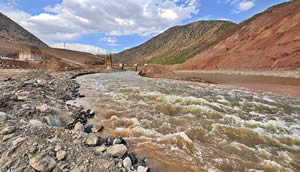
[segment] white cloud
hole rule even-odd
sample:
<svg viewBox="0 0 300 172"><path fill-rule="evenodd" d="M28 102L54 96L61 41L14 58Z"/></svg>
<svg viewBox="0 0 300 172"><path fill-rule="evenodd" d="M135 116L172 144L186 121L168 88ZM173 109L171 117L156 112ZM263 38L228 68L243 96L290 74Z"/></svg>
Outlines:
<svg viewBox="0 0 300 172"><path fill-rule="evenodd" d="M74 43L65 43L67 44L61 43L56 43L52 45L52 47L57 48L65 48L71 50L85 52L93 54L106 54L107 52L107 51L101 48L89 45Z"/></svg>
<svg viewBox="0 0 300 172"><path fill-rule="evenodd" d="M240 2L239 5L239 9L238 7L239 11L246 11L253 7L254 6L254 2L252 1L243 1L245 2Z"/></svg>
<svg viewBox="0 0 300 172"><path fill-rule="evenodd" d="M245 0L218 0L218 2L222 2L226 4L230 4L229 5L234 7L233 12L238 13L245 11L247 11L253 7L255 6L255 0L247 0L249 1Z"/></svg>
<svg viewBox="0 0 300 172"><path fill-rule="evenodd" d="M171 26L180 22L185 19L190 18L192 14L198 13L198 2L195 0L186 0L184 1L172 0L107 0L65 0L53 7L44 7L45 12L38 15L31 15L22 11L14 9L4 9L3 12L28 30L36 35L44 41L51 44L56 41L71 40L76 39L82 35L92 33L104 33L108 35L116 35L114 36L137 34L142 36L159 33L163 30ZM22 14L22 17L18 17L18 14Z"/></svg>
<svg viewBox="0 0 300 172"><path fill-rule="evenodd" d="M117 42L117 38L115 37L105 37L100 39L99 38L99 42L106 42L111 44L115 44Z"/></svg>

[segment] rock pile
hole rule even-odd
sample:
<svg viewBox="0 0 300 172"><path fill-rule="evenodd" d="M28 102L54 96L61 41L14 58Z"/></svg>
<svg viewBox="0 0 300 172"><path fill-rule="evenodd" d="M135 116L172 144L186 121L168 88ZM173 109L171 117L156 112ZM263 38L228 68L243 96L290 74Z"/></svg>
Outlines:
<svg viewBox="0 0 300 172"><path fill-rule="evenodd" d="M129 153L127 144L125 140L121 138L106 138L98 136L103 128L101 124L88 124L88 118L92 118L96 114L90 110L85 110L81 107L70 106L65 104L65 101L79 97L79 85L74 81L70 79L75 75L71 73L52 76L36 71L26 75L18 76L9 79L4 82L0 82L0 171L71 171L75 172L80 171L154 171L146 167L146 163L145 159L138 159L135 154Z"/></svg>

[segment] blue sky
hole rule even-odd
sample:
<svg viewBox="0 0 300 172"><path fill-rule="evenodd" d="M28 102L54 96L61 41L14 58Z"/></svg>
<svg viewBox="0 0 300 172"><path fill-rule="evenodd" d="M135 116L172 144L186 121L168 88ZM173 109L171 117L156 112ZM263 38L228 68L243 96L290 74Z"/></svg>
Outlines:
<svg viewBox="0 0 300 172"><path fill-rule="evenodd" d="M63 48L65 42L66 48L98 54L97 53L119 52L124 50L141 44L170 27L177 25L182 25L201 20L227 20L238 23L264 10L273 5L288 1L286 0L0 0L0 11L37 36L50 46Z"/></svg>

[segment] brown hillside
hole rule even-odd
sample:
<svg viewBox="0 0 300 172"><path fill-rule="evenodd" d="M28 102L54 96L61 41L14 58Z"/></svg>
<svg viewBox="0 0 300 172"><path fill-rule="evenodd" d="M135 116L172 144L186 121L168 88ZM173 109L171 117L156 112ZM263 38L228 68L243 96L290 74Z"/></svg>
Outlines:
<svg viewBox="0 0 300 172"><path fill-rule="evenodd" d="M42 50L42 54L43 58L47 60L47 64L41 64L37 63L33 65L28 65L29 63L16 62L8 62L2 61L0 67L9 65L11 63L10 68L14 67L27 68L33 67L34 68L49 67L50 65L52 69L57 69L61 70L65 68L67 69L82 68L90 68L91 65L95 65L104 64L103 58L87 53L81 52L62 49L51 48L49 47L39 39L12 20L6 16L0 13L0 56L6 56L10 57L17 58L19 49L29 47L38 47Z"/></svg>
<svg viewBox="0 0 300 172"><path fill-rule="evenodd" d="M239 30L231 36L208 49L202 52L180 65L174 66L172 67L176 69L217 69L240 68L291 68L300 67L300 0L288 2L270 8L264 12L255 16L239 25L241 29Z"/></svg>
<svg viewBox="0 0 300 172"><path fill-rule="evenodd" d="M0 12L0 41L4 41L6 42L18 44L22 44L39 47L46 47L48 46L35 36L29 32L12 20Z"/></svg>
<svg viewBox="0 0 300 172"><path fill-rule="evenodd" d="M199 21L187 25L181 26L176 26L169 29L155 37L151 39L145 43L137 47L129 49L115 55L114 56L114 62L135 63L143 63L168 64L174 64L183 63L187 59L195 55L229 36L234 32L237 25L231 22L225 21Z"/></svg>

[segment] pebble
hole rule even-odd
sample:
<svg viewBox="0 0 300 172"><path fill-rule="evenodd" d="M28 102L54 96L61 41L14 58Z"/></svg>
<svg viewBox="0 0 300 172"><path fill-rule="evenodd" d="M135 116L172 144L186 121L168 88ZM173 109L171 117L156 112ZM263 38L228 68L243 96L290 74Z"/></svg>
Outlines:
<svg viewBox="0 0 300 172"><path fill-rule="evenodd" d="M30 120L29 123L33 126L38 127L42 127L43 125L43 123L41 121L37 120Z"/></svg>
<svg viewBox="0 0 300 172"><path fill-rule="evenodd" d="M107 153L113 156L114 157L120 157L124 156L127 152L127 147L125 145L121 144L117 144L112 146L107 148Z"/></svg>
<svg viewBox="0 0 300 172"><path fill-rule="evenodd" d="M96 133L99 132L104 128L103 125L99 124L93 124L92 128L92 132Z"/></svg>
<svg viewBox="0 0 300 172"><path fill-rule="evenodd" d="M61 127L62 127L62 122L60 120L53 116L46 116L45 118L48 125L52 126Z"/></svg>
<svg viewBox="0 0 300 172"><path fill-rule="evenodd" d="M63 150L61 150L57 152L56 155L57 160L61 161L62 160L66 158L67 152Z"/></svg>
<svg viewBox="0 0 300 172"><path fill-rule="evenodd" d="M93 134L89 134L85 143L89 146L97 146L99 142L98 136L97 136Z"/></svg>
<svg viewBox="0 0 300 172"><path fill-rule="evenodd" d="M14 146L15 146L20 143L24 141L26 139L23 137L19 137L13 141L12 144Z"/></svg>
<svg viewBox="0 0 300 172"><path fill-rule="evenodd" d="M15 132L16 128L13 126L8 126L4 128L0 131L0 135L7 135Z"/></svg>
<svg viewBox="0 0 300 172"><path fill-rule="evenodd" d="M148 172L149 170L149 168L147 167L142 166L138 166L137 171L138 172Z"/></svg>
<svg viewBox="0 0 300 172"><path fill-rule="evenodd" d="M75 132L80 131L80 132L84 132L85 128L84 130L84 125L81 123L80 122L76 123L76 125L74 127L73 131Z"/></svg>
<svg viewBox="0 0 300 172"><path fill-rule="evenodd" d="M113 145L117 144L121 144L122 140L120 139L114 139L113 144Z"/></svg>
<svg viewBox="0 0 300 172"><path fill-rule="evenodd" d="M6 113L2 112L0 112L0 121L6 121L8 118Z"/></svg>
<svg viewBox="0 0 300 172"><path fill-rule="evenodd" d="M36 106L36 109L42 112L50 111L51 109L51 107L46 104L44 104L40 106Z"/></svg>
<svg viewBox="0 0 300 172"><path fill-rule="evenodd" d="M58 152L59 151L63 148L59 145L56 145L54 149L54 151Z"/></svg>
<svg viewBox="0 0 300 172"><path fill-rule="evenodd" d="M29 163L31 167L38 171L45 172L49 172L55 168L56 166L56 161L54 159L47 155L43 154L39 155L38 155L33 158L30 159Z"/></svg>
<svg viewBox="0 0 300 172"><path fill-rule="evenodd" d="M102 146L99 146L95 148L95 151L101 153L105 151L106 149L106 148Z"/></svg>
<svg viewBox="0 0 300 172"><path fill-rule="evenodd" d="M123 167L127 169L128 170L130 170L132 167L132 163L130 158L128 157L126 157L123 161Z"/></svg>

